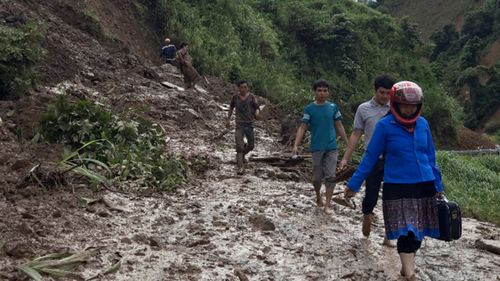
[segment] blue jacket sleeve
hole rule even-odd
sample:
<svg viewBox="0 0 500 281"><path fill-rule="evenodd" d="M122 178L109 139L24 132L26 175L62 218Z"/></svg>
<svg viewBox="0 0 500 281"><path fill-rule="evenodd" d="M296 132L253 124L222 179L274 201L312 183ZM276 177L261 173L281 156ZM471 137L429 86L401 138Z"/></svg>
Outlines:
<svg viewBox="0 0 500 281"><path fill-rule="evenodd" d="M427 124L427 142L428 146L427 151L427 156L429 160L429 164L430 164L435 177L435 186L438 192L442 192L443 191L443 187L442 183L441 174L437 166L436 161L436 156L435 149L429 125Z"/></svg>
<svg viewBox="0 0 500 281"><path fill-rule="evenodd" d="M384 152L385 148L386 138L386 131L383 125L379 122L377 124L372 137L366 151L360 164L355 172L352 177L347 184L348 187L355 192L359 191L363 182L372 170L376 164L378 160L380 155Z"/></svg>

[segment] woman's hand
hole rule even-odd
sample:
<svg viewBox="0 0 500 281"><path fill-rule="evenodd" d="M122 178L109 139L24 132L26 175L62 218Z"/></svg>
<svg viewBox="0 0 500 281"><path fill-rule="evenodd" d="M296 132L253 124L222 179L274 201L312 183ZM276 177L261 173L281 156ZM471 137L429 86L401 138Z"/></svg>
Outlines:
<svg viewBox="0 0 500 281"><path fill-rule="evenodd" d="M441 199L443 199L444 195L444 192L437 192L436 194L436 198Z"/></svg>

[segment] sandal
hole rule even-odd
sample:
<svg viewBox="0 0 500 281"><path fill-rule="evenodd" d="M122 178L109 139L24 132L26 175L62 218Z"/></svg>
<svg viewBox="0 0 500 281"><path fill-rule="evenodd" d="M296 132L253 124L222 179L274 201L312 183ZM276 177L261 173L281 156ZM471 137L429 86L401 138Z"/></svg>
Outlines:
<svg viewBox="0 0 500 281"><path fill-rule="evenodd" d="M353 200L345 198L334 197L333 199L332 197L332 201L338 204L345 206L354 210L356 209L356 206Z"/></svg>

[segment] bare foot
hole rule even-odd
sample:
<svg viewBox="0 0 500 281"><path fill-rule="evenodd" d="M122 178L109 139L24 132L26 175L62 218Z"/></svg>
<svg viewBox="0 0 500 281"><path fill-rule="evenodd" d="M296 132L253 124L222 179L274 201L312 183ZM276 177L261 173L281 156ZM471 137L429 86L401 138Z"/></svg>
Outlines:
<svg viewBox="0 0 500 281"><path fill-rule="evenodd" d="M321 199L317 199L316 203L317 201L317 204L318 207L323 207L324 205L324 201Z"/></svg>
<svg viewBox="0 0 500 281"><path fill-rule="evenodd" d="M395 244L390 240L387 239L387 237L384 237L383 245L387 247L391 247L392 248L396 247L396 244Z"/></svg>
<svg viewBox="0 0 500 281"><path fill-rule="evenodd" d="M333 213L333 212L330 206L326 206L325 204L324 209L325 214L330 215Z"/></svg>
<svg viewBox="0 0 500 281"><path fill-rule="evenodd" d="M239 167L241 168L238 168L237 173L238 175L242 175L246 172L245 171L243 167Z"/></svg>

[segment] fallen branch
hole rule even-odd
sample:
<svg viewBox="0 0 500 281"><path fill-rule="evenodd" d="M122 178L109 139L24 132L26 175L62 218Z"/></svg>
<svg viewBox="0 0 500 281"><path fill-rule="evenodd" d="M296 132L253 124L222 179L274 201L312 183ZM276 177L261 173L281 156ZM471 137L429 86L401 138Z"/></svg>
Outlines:
<svg viewBox="0 0 500 281"><path fill-rule="evenodd" d="M495 254L500 255L500 242L498 241L492 240L488 240L478 239L477 241L476 239L475 246L478 248Z"/></svg>

